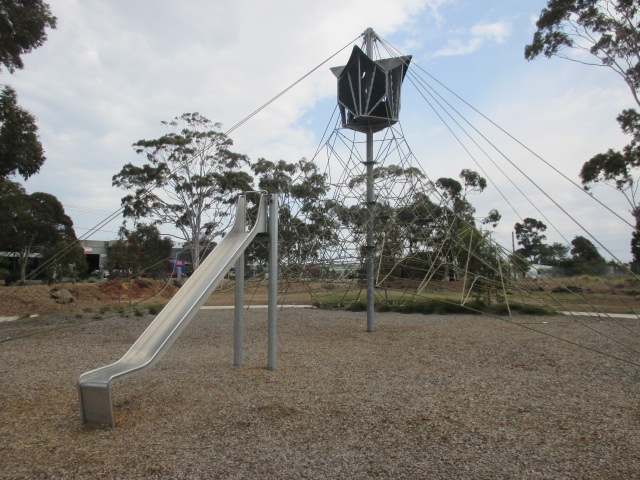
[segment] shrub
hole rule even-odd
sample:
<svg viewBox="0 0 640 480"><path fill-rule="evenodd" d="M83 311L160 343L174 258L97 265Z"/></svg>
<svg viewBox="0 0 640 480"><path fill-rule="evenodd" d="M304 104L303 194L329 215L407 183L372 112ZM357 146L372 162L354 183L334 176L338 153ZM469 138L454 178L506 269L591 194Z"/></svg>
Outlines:
<svg viewBox="0 0 640 480"><path fill-rule="evenodd" d="M149 314L154 315L156 315L160 313L164 306L163 304L153 304L149 306L148 309Z"/></svg>

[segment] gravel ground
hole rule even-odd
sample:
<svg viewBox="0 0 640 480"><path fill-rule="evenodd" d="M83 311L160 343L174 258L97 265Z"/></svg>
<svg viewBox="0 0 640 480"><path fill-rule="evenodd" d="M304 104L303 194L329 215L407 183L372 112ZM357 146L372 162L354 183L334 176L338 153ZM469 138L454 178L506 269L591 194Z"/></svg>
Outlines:
<svg viewBox="0 0 640 480"><path fill-rule="evenodd" d="M0 343L0 478L30 478L155 478L159 479L242 478L541 478L640 478L640 368L493 318L469 316L378 314L376 333L365 333L365 314L308 310L280 311L278 372L266 371L266 310L247 311L246 366L232 367L232 311L201 311L163 360L148 371L113 385L117 428L81 426L75 380L80 373L116 360L128 349L152 318L113 318L63 329L42 331L67 321L60 316L0 325L0 340L28 327L41 335ZM520 317L529 325L600 350L620 353L622 347L567 319ZM588 319L587 326L620 336L640 350L637 322L624 332L612 321Z"/></svg>

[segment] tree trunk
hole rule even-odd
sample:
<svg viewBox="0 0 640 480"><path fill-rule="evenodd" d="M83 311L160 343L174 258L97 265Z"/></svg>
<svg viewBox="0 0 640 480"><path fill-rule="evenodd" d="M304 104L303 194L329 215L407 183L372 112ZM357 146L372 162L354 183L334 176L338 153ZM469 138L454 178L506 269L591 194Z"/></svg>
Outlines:
<svg viewBox="0 0 640 480"><path fill-rule="evenodd" d="M635 274L640 268L640 206L636 206L632 211L632 215L634 216L635 220L635 229L632 233L631 245L632 261L632 270Z"/></svg>
<svg viewBox="0 0 640 480"><path fill-rule="evenodd" d="M192 258L192 268L194 272L199 266L200 256L200 237L197 231L192 236L192 242L190 247Z"/></svg>
<svg viewBox="0 0 640 480"><path fill-rule="evenodd" d="M23 255L21 254L19 259L20 271L20 280L22 284L24 284L26 280L26 269L29 258L29 253L27 252Z"/></svg>

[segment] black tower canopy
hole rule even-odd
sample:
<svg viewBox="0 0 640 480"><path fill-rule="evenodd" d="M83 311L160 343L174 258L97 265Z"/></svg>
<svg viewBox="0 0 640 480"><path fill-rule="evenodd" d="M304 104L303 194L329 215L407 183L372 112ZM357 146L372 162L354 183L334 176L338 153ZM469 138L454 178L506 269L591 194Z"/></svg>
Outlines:
<svg viewBox="0 0 640 480"><path fill-rule="evenodd" d="M412 57L406 56L373 61L358 47L354 46L350 59L345 66L330 68L338 80L338 99L342 120L343 127L362 132L374 132L379 131L397 122L399 117L401 85Z"/></svg>

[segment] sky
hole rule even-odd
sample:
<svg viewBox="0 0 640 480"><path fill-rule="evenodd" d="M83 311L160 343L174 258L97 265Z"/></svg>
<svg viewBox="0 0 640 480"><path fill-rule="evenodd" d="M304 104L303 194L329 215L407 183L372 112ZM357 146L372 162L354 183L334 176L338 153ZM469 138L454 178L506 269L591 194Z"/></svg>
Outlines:
<svg viewBox="0 0 640 480"><path fill-rule="evenodd" d="M157 138L168 131L162 123L187 112L198 112L228 129L337 52L341 52L232 134L235 150L256 159L295 161L313 157L336 104L336 81L328 67L346 64L352 47L367 27L405 54L411 54L422 78L426 71L545 160L546 165L452 97L473 125L477 125L500 151L493 162L479 152L470 157L410 84L405 82L400 120L406 139L429 178L456 177L462 168L483 169L489 178L489 188L471 199L480 215L495 207L504 217L492 237L510 249L514 222L530 216L548 223L547 242L567 241L587 231L595 237L603 256L628 262L631 227L570 182L579 183L580 166L594 155L627 143L615 120L619 112L634 105L626 84L610 70L557 59L524 60L524 47L531 41L537 17L547 0L326 0L322 2L235 0L53 0L48 3L59 22L42 47L23 57L25 68L12 75L3 70L1 81L16 88L20 104L36 116L47 159L39 173L23 183L28 192L42 191L56 195L73 221L79 238L119 207L125 192L112 186L112 177L128 162L141 165L144 159L130 147L136 140ZM601 185L591 193L626 221L632 220L622 194ZM90 238L99 240L115 239L122 220L118 218Z"/></svg>

